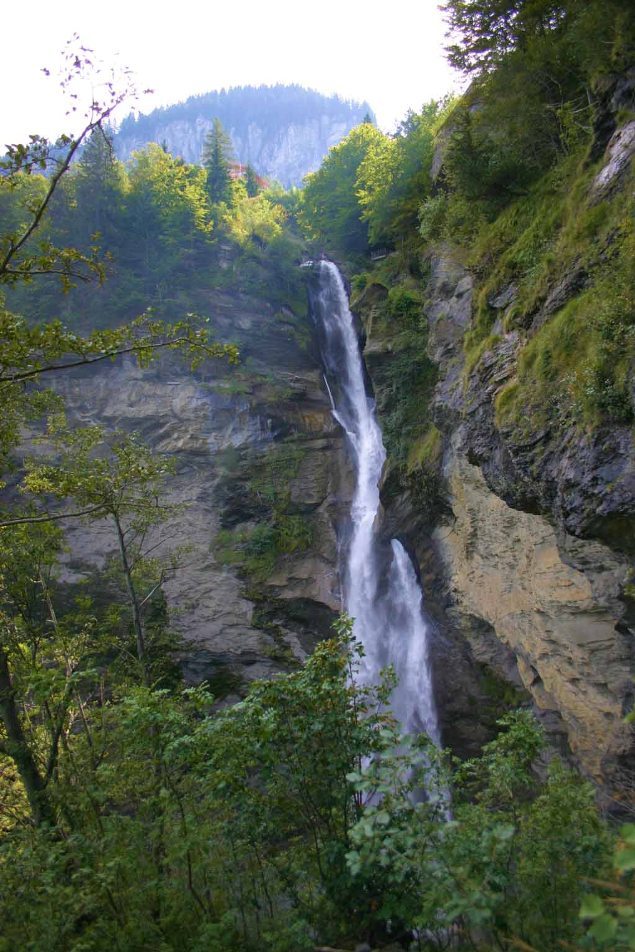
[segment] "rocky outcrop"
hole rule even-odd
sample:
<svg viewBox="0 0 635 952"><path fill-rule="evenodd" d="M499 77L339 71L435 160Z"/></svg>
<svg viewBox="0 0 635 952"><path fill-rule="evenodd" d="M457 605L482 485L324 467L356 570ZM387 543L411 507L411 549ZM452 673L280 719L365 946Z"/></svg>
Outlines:
<svg viewBox="0 0 635 952"><path fill-rule="evenodd" d="M235 695L242 682L286 668L306 656L318 638L324 637L339 606L336 529L346 502L345 466L340 466L341 437L321 387L321 374L312 355L308 316L281 311L263 299L210 291L207 311L216 317L217 335L241 346L242 362L236 369L211 361L194 373L173 357L141 370L129 359L117 365L66 376L59 386L76 422L136 432L157 452L174 459L176 468L166 488L165 500L182 508L158 533L156 555L170 551L175 543L183 549L164 586L171 627L185 639L184 670L189 681L209 680L217 693ZM269 491L253 481L281 454L291 455L294 467L283 474L285 515L300 518L307 531L291 552L277 552L256 579L250 575L242 561L224 558L233 533L247 532L270 519L271 511L259 496ZM65 570L68 584L87 581L115 550L116 541L108 525L71 526Z"/></svg>
<svg viewBox="0 0 635 952"><path fill-rule="evenodd" d="M619 185L621 179L627 170L635 152L635 121L631 121L617 131L611 139L608 148L608 160L594 179L592 190L593 200L598 201L604 198Z"/></svg>
<svg viewBox="0 0 635 952"><path fill-rule="evenodd" d="M490 651L491 633L512 654L514 663L506 673L494 656L486 664L517 687L518 678L560 746L564 735L574 761L611 797L623 800L632 786L632 732L622 720L633 704L634 642L627 609L631 565L627 552L630 535L622 529L635 512L632 435L626 427L603 427L592 432L573 427L563 433L546 430L524 445L514 441L512 432L498 426L494 407L497 395L515 371L520 335L515 331L505 333L501 327L475 368L466 376L462 337L470 324L472 279L445 251L433 263L428 313L430 354L439 366L439 378L430 409L446 440L443 468L445 501L452 514L434 531L431 545L442 560L450 616L477 656ZM514 297L510 288L507 300L494 303L505 308ZM574 283L569 283L569 297L577 291ZM609 547L617 532L618 544Z"/></svg>
<svg viewBox="0 0 635 952"><path fill-rule="evenodd" d="M553 744L597 784L606 805L621 808L633 797L633 730L623 719L633 706L635 647L632 558L635 534L635 463L632 428L622 421L583 426L573 417L547 419L542 426L509 425L497 412L497 397L516 375L521 346L588 285L588 274L577 263L553 280L526 326L506 320L519 292L512 282L500 287L487 302L494 315L491 334L467 364L464 337L473 327L475 278L446 246L432 254L424 311L428 331L427 352L437 368L437 381L428 403L420 407L423 434L434 423L441 447L431 455L424 436L417 437L429 456L423 464L415 452L399 465L388 464L383 491L385 533L399 536L418 560L428 614L434 630L433 659L444 741L462 754L471 753L491 729L497 698L503 705L531 701ZM378 318L387 294L370 282L358 302L367 338L366 349L379 407L394 413L391 393L385 388L387 363L394 358L390 325ZM605 159L590 186L590 195L598 198L623 184L632 148L630 126L607 134ZM438 494L433 512L420 501L433 465Z"/></svg>
<svg viewBox="0 0 635 952"><path fill-rule="evenodd" d="M512 508L490 490L480 469L471 464L455 445L446 454L445 469L452 520L435 530L434 537L447 574L449 595L455 609L466 618L462 627L478 652L479 635L470 622L474 615L488 623L502 644L512 650L521 682L540 712L561 717L575 761L595 780L618 793L626 777L620 775L631 751L631 736L622 719L632 701L633 645L627 631L620 623L625 608L620 600L628 570L625 561L599 542L583 540L557 530L544 517Z"/></svg>
<svg viewBox="0 0 635 952"><path fill-rule="evenodd" d="M429 327L429 353L439 366L439 380L430 409L441 428L460 427L462 452L483 470L489 487L513 507L544 513L569 532L581 536L600 537L609 544L632 553L635 512L635 467L632 429L627 425L600 426L590 429L544 425L529 436L519 438L519 431L496 420L495 399L514 375L521 340L517 330L505 332L500 321L495 327L491 342L472 371L466 374L462 339L470 325L473 279L446 251L434 259L427 312ZM556 291L546 295L543 319L564 305L581 288L566 275L558 284L559 303L547 308ZM506 288L492 306L503 308L513 302L513 289Z"/></svg>
<svg viewBox="0 0 635 952"><path fill-rule="evenodd" d="M193 97L180 104L156 110L148 116L126 118L115 138L115 146L118 157L125 161L150 142L165 144L170 152L192 164L200 164L205 137L212 127L214 118L219 118L232 140L233 150L238 161L251 164L261 176L281 182L285 187L300 186L304 176L318 168L327 152L370 112L369 104L348 102L294 86L290 87L240 88Z"/></svg>

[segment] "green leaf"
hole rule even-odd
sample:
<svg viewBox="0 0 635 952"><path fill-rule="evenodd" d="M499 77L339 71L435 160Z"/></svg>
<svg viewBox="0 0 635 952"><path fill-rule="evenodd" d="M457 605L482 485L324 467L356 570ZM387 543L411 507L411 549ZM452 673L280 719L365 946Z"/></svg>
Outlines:
<svg viewBox="0 0 635 952"><path fill-rule="evenodd" d="M579 915L582 918L595 918L602 915L605 911L605 907L601 898L596 895L588 895L583 898Z"/></svg>
<svg viewBox="0 0 635 952"><path fill-rule="evenodd" d="M497 839L504 841L511 839L514 835L516 831L516 827L512 824L497 824L493 831Z"/></svg>
<svg viewBox="0 0 635 952"><path fill-rule="evenodd" d="M607 941L615 936L618 926L618 922L609 914L605 914L597 918L589 930L590 935L598 941L603 942Z"/></svg>

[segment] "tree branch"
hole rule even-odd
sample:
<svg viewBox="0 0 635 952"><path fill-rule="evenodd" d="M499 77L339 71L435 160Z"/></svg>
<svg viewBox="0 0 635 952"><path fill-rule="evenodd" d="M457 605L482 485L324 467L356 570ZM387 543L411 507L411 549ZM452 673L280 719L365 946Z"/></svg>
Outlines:
<svg viewBox="0 0 635 952"><path fill-rule="evenodd" d="M150 600L155 593L162 585L165 580L165 578L163 571L159 580L139 604L140 609Z"/></svg>
<svg viewBox="0 0 635 952"><path fill-rule="evenodd" d="M82 143L96 128L101 128L103 123L110 115L123 98L123 93L114 100L109 106L100 109L98 117L88 122L77 138L71 140L67 151L55 173L51 176L46 194L33 214L33 218L19 240L10 242L9 248L4 256L0 261L0 279L7 274L9 264L37 230L57 188L61 179L68 170L74 157Z"/></svg>
<svg viewBox="0 0 635 952"><path fill-rule="evenodd" d="M64 728L64 723L74 685L70 679L66 684L63 697L58 706L56 714L56 722L53 728L45 774L46 784L50 781L56 768L58 760L60 739Z"/></svg>
<svg viewBox="0 0 635 952"><path fill-rule="evenodd" d="M104 509L102 505L98 505L86 509L73 512L68 512L55 515L48 514L43 516L23 517L6 521L0 521L0 528L8 527L27 524L42 523L62 520L68 518L76 518L93 513Z"/></svg>
<svg viewBox="0 0 635 952"><path fill-rule="evenodd" d="M74 271L69 271L62 268L47 268L43 269L29 268L28 272L7 268L1 273L7 277L13 277L18 278L27 275L30 277L34 275L58 275L87 282L92 279L89 275Z"/></svg>
<svg viewBox="0 0 635 952"><path fill-rule="evenodd" d="M157 350L163 348L190 342L189 337L178 337L163 342L153 343L140 341L130 347L109 351L94 357L87 357L64 364L53 364L43 367L17 373L10 376L0 376L0 385L10 385L27 379L31 379L45 373L61 371L92 364L112 358L145 349Z"/></svg>

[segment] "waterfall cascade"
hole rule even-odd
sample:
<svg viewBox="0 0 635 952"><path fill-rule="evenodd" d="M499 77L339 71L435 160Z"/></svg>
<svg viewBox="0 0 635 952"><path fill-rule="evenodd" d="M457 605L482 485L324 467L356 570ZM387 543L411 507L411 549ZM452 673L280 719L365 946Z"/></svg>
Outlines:
<svg viewBox="0 0 635 952"><path fill-rule="evenodd" d="M345 608L354 619L354 634L366 650L360 677L369 683L377 681L382 668L392 665L399 679L392 697L392 708L405 730L415 733L426 732L437 745L440 740L434 701L429 660L427 626L422 613L422 595L410 557L396 538L388 546L381 543L374 529L379 506L379 482L386 455L372 397L368 393L362 356L343 280L335 264L323 259L315 264L319 285L313 300L313 311L318 327L326 379L335 417L345 431L352 455L356 481L351 510L351 531L343 577Z"/></svg>

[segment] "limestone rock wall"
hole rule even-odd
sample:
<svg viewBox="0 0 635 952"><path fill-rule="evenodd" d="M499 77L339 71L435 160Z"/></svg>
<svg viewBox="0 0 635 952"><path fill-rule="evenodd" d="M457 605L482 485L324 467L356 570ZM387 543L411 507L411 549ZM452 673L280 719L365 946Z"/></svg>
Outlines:
<svg viewBox="0 0 635 952"><path fill-rule="evenodd" d="M295 85L237 87L190 97L183 102L155 109L147 115L129 116L123 121L114 137L115 151L123 162L151 142L165 144L170 152L192 164L200 164L205 139L215 119L219 119L226 133L231 137L233 154L238 162L251 164L259 175L278 181L286 187L300 186L305 175L318 168L327 152L372 112L368 103L344 100Z"/></svg>
<svg viewBox="0 0 635 952"><path fill-rule="evenodd" d="M330 148L338 143L351 129L350 123L335 120L326 115L303 123L292 123L271 131L253 121L245 128L229 128L235 153L243 163L250 162L263 177L281 182L286 187L300 185L305 175L317 169ZM177 120L158 123L152 141L165 143L170 152L192 164L200 164L204 140L212 125L212 119L201 116L194 121ZM134 152L143 149L148 142L147 136L133 134L117 141L117 153L122 160L129 160Z"/></svg>
<svg viewBox="0 0 635 952"><path fill-rule="evenodd" d="M630 751L630 732L622 720L632 696L632 643L627 631L619 625L624 607L619 598L628 572L624 561L598 541L578 539L554 528L543 516L511 508L489 488L480 469L451 447L444 465L453 519L434 531L434 538L447 574L448 591L459 616L477 616L490 624L498 639L513 652L521 682L540 712L556 713L563 721L571 750L578 765L600 783L620 789L625 776L619 776ZM470 640L478 642L479 636L468 623L463 626Z"/></svg>
<svg viewBox="0 0 635 952"><path fill-rule="evenodd" d="M224 294L209 297L209 312L223 315L217 322L221 337L238 342L244 358L236 370L212 360L194 373L172 356L141 370L130 360L64 376L59 386L76 422L135 432L157 452L173 458L177 467L166 488L166 501L183 507L157 535L157 554L184 545L176 570L168 574L164 587L170 624L188 643L183 662L187 679L240 688L240 683L285 668L304 657L318 639L328 634L333 615L340 608L337 566L337 529L348 500L345 464L340 465L341 437L321 387L321 373L312 354L308 316L283 315L265 301ZM288 511L301 517L310 529L311 543L278 557L267 577L249 578L240 564L230 564L222 557L226 543L219 543L219 531L253 527L263 516L250 479L280 447L290 448L298 462L284 489ZM115 551L116 541L107 523L71 526L65 569L67 583L90 582L91 574Z"/></svg>
<svg viewBox="0 0 635 952"><path fill-rule="evenodd" d="M624 721L635 699L635 616L632 581L635 516L635 459L632 428L623 422L580 427L575 419L557 420L525 441L496 417L496 397L516 372L521 339L518 329L507 330L503 315L515 300L516 288L507 285L488 304L501 315L474 366L466 366L464 340L473 323L475 278L448 247L437 247L431 255L429 276L421 287L428 354L438 372L431 396L420 404L419 442L429 455L422 465L415 454L388 464L382 493L384 533L399 537L418 560L427 611L433 631L433 665L444 741L461 754L473 754L492 729L497 697L503 708L530 701L556 747L598 785L608 805L632 800L635 783L633 728ZM364 326L369 369L378 395L378 406L390 415L395 410L387 365L396 358L390 321L382 320L387 296L386 270L357 297L359 314ZM580 291L585 281L574 268L556 277L528 331L530 335ZM630 126L607 137L605 164L595 183L625 177L633 142ZM428 426L436 428L438 447L432 455L425 435ZM432 484L436 495L432 511L421 502ZM396 279L412 288L411 273Z"/></svg>

